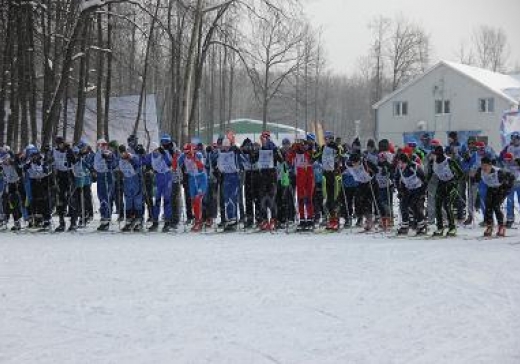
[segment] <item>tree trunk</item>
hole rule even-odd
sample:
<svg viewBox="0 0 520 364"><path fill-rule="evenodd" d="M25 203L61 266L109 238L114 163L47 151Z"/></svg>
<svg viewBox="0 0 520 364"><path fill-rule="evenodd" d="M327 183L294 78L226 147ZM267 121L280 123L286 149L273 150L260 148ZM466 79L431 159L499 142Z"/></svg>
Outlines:
<svg viewBox="0 0 520 364"><path fill-rule="evenodd" d="M96 136L98 140L105 136L104 133L103 120L104 122L103 111L103 79L104 57L104 51L102 50L104 47L103 36L102 21L102 17L101 13L97 13L97 44L99 49L97 53L97 71L96 69L97 76L96 99L96 111L97 121Z"/></svg>
<svg viewBox="0 0 520 364"><path fill-rule="evenodd" d="M111 4L108 5L107 26L107 48L109 51L107 54L107 68L106 79L105 96L104 119L103 125L104 129L104 135L108 142L110 137L109 132L109 119L110 103L110 99L112 83L112 62L113 58L112 39L112 25L111 23L112 19L111 14L112 8Z"/></svg>
<svg viewBox="0 0 520 364"><path fill-rule="evenodd" d="M76 143L82 138L84 129L84 120L86 101L86 92L85 88L88 87L89 75L89 52L86 51L90 43L90 25L83 27L83 31L81 43L81 50L84 54L81 58L80 63L77 99L77 107L73 141Z"/></svg>
<svg viewBox="0 0 520 364"><path fill-rule="evenodd" d="M199 34L199 25L202 20L202 0L197 0L195 11L195 20L193 26L189 47L187 56L184 80L184 85L182 106L183 114L181 140L182 144L189 141L189 132L190 102L193 74L193 60L196 49L197 42Z"/></svg>
<svg viewBox="0 0 520 364"><path fill-rule="evenodd" d="M148 67L150 51L153 39L153 35L157 16L161 1L157 0L154 17L152 18L150 27L149 36L148 38L144 62L144 69L142 77L141 88L139 100L136 120L134 124L133 130L133 134L136 135L139 128L140 119L142 114L142 109L146 91L146 83L148 71Z"/></svg>
<svg viewBox="0 0 520 364"><path fill-rule="evenodd" d="M76 42L81 34L85 33L86 24L85 15L81 14L77 22L73 27L73 32L67 45L60 78L52 99L49 110L44 110L44 118L42 136L42 144L48 144L51 138L52 133L59 120L59 116L61 108L61 100L63 99L63 95L70 73L70 68L72 67L73 59L73 54Z"/></svg>

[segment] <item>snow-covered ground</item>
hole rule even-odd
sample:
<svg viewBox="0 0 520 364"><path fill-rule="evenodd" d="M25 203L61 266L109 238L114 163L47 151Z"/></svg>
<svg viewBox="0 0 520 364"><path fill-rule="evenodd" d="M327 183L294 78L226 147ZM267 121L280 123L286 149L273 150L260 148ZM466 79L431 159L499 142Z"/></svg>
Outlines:
<svg viewBox="0 0 520 364"><path fill-rule="evenodd" d="M336 234L306 235L236 234L202 235L180 233L176 235L66 234L0 234L0 363L393 363L520 363L520 244L520 232L511 230L507 239L482 241L460 238L449 240L417 240L391 239L378 235L350 234L346 231ZM467 235L480 235L483 229L459 231Z"/></svg>

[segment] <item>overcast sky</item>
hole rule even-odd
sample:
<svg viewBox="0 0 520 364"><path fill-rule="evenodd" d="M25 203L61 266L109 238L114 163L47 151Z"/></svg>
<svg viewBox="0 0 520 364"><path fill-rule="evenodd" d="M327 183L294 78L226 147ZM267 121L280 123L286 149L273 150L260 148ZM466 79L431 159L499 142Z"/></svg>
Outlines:
<svg viewBox="0 0 520 364"><path fill-rule="evenodd" d="M379 15L394 18L396 14L402 13L406 17L421 24L431 36L432 53L431 58L432 62L442 59L457 61L456 53L462 40L469 42L471 34L476 27L482 24L503 28L507 35L510 46L509 66L520 64L520 0L358 0L306 0L305 10L313 25L323 27L322 39L327 51L329 65L336 73L351 74L356 70L359 57L367 55L372 39L371 33L367 26L371 19Z"/></svg>

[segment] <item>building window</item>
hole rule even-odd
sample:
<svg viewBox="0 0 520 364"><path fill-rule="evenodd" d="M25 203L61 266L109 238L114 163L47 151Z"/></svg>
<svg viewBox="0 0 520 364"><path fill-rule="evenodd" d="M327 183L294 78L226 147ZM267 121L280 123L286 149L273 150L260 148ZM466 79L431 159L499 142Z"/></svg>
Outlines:
<svg viewBox="0 0 520 364"><path fill-rule="evenodd" d="M492 113L495 111L494 108L494 98L481 98L483 99L479 99L479 112L486 113Z"/></svg>
<svg viewBox="0 0 520 364"><path fill-rule="evenodd" d="M435 100L435 114L439 115L440 114L450 114L451 112L451 107L450 100Z"/></svg>
<svg viewBox="0 0 520 364"><path fill-rule="evenodd" d="M408 104L407 102L397 101L399 102L394 102L393 105L394 116L404 116L408 115Z"/></svg>

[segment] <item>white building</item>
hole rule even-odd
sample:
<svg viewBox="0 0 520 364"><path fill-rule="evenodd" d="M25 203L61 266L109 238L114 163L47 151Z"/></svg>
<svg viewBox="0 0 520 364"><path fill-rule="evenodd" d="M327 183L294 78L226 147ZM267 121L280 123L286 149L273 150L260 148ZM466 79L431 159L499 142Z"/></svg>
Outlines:
<svg viewBox="0 0 520 364"><path fill-rule="evenodd" d="M458 131L460 141L464 143L468 135L480 135L489 137L489 144L496 149L501 148L500 137L501 120L503 112L518 109L520 98L520 77L501 74L474 67L446 61L441 61L422 75L384 98L373 106L376 113L376 139L388 138L398 144L411 137L417 137L425 132L429 132L445 143L448 131Z"/></svg>

